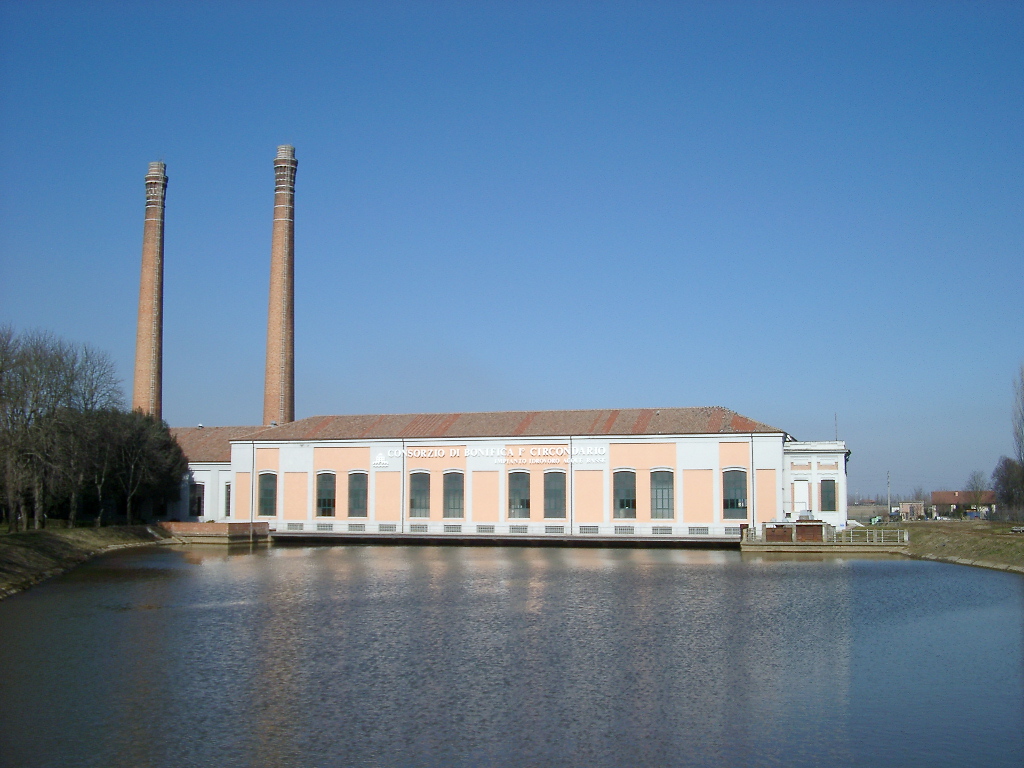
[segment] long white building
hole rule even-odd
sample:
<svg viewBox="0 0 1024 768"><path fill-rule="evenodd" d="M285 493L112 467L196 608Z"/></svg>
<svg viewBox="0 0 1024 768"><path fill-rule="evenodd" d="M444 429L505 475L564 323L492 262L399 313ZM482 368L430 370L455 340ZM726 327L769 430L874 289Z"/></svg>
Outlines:
<svg viewBox="0 0 1024 768"><path fill-rule="evenodd" d="M692 408L388 415L313 417L277 426L176 429L175 433L189 459L190 472L180 501L169 516L182 520L266 521L274 531L452 535L664 536L688 538L738 536L743 525L760 527L761 522L815 518L843 528L847 521L846 447L844 442L798 442L784 431L718 407Z"/></svg>

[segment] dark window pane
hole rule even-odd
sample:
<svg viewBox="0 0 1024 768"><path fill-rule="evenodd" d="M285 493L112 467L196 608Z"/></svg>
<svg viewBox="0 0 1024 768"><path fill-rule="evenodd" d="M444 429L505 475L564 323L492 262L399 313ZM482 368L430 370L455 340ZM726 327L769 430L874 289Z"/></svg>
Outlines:
<svg viewBox="0 0 1024 768"><path fill-rule="evenodd" d="M204 516L205 489L205 485L200 483L191 483L189 486L189 515L192 517L200 517Z"/></svg>
<svg viewBox="0 0 1024 768"><path fill-rule="evenodd" d="M348 479L348 513L349 517L366 517L368 506L368 475L364 473L359 472L349 474Z"/></svg>
<svg viewBox="0 0 1024 768"><path fill-rule="evenodd" d="M544 476L544 518L564 518L566 514L566 474L561 472L547 472Z"/></svg>
<svg viewBox="0 0 1024 768"><path fill-rule="evenodd" d="M444 501L443 518L462 518L464 514L464 478L461 473L450 472L443 475L443 491Z"/></svg>
<svg viewBox="0 0 1024 768"><path fill-rule="evenodd" d="M530 475L526 472L509 473L508 480L509 518L526 519L530 517Z"/></svg>
<svg viewBox="0 0 1024 768"><path fill-rule="evenodd" d="M652 506L651 515L652 519L672 519L674 515L674 480L672 471L653 471L651 475L651 492Z"/></svg>
<svg viewBox="0 0 1024 768"><path fill-rule="evenodd" d="M231 513L231 484L227 483L225 487L224 516L229 517Z"/></svg>
<svg viewBox="0 0 1024 768"><path fill-rule="evenodd" d="M747 473L742 470L728 470L723 473L723 519L747 519Z"/></svg>
<svg viewBox="0 0 1024 768"><path fill-rule="evenodd" d="M259 503L258 514L261 516L275 516L277 505L277 476L274 474L261 474L259 477Z"/></svg>
<svg viewBox="0 0 1024 768"><path fill-rule="evenodd" d="M619 471L614 473L613 480L614 498L613 517L623 519L636 519L636 476L634 471Z"/></svg>
<svg viewBox="0 0 1024 768"><path fill-rule="evenodd" d="M319 516L334 516L336 503L336 476L332 473L323 473L317 475L317 510L316 514Z"/></svg>
<svg viewBox="0 0 1024 768"><path fill-rule="evenodd" d="M837 511L836 496L836 480L823 480L821 483L821 510L825 512L832 512Z"/></svg>
<svg viewBox="0 0 1024 768"><path fill-rule="evenodd" d="M424 472L410 474L410 517L429 517L430 475Z"/></svg>

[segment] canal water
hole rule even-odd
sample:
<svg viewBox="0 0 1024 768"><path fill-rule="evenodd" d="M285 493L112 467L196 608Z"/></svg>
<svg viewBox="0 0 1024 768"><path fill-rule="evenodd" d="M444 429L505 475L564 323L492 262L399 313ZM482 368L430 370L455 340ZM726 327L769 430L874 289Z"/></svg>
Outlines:
<svg viewBox="0 0 1024 768"><path fill-rule="evenodd" d="M900 559L765 558L728 551L388 546L263 549L253 553L207 548L130 550L102 557L64 576L0 602L0 766L166 767L207 766L610 766L1024 766L1024 577L974 568Z"/></svg>

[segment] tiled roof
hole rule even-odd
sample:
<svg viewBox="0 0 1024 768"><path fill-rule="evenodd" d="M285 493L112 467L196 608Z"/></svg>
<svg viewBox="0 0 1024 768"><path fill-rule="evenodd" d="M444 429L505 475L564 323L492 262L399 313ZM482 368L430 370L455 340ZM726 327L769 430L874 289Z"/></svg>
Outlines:
<svg viewBox="0 0 1024 768"><path fill-rule="evenodd" d="M247 440L267 429L261 426L229 427L204 427L172 428L171 432L177 440L190 462L230 462L230 442L234 440Z"/></svg>
<svg viewBox="0 0 1024 768"><path fill-rule="evenodd" d="M677 434L781 433L785 431L748 418L721 406L690 408L458 413L386 415L341 415L312 417L267 429L260 433L259 440L288 441L395 439L423 439L577 436L616 436Z"/></svg>
<svg viewBox="0 0 1024 768"><path fill-rule="evenodd" d="M968 491L934 491L931 495L931 503L938 505L971 505L975 504L975 496L974 492ZM988 505L996 503L996 496L995 492L990 490L981 492L980 499L977 503Z"/></svg>

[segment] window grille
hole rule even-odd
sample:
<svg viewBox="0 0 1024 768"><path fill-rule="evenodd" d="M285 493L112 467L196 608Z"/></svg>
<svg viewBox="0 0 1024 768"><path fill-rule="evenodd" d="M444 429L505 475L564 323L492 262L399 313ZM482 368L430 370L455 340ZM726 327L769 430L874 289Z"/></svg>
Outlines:
<svg viewBox="0 0 1024 768"><path fill-rule="evenodd" d="M305 528L302 523L287 523L286 528L289 531L301 531Z"/></svg>
<svg viewBox="0 0 1024 768"><path fill-rule="evenodd" d="M381 523L378 528L379 532L397 532L397 525L392 523L391 524L385 523Z"/></svg>
<svg viewBox="0 0 1024 768"><path fill-rule="evenodd" d="M493 534L495 531L495 525L476 525L476 532L479 533Z"/></svg>
<svg viewBox="0 0 1024 768"><path fill-rule="evenodd" d="M445 533L462 533L462 528L461 524L445 524L443 529Z"/></svg>
<svg viewBox="0 0 1024 768"><path fill-rule="evenodd" d="M652 471L651 476L651 494L652 506L651 515L652 519L672 519L674 515L674 480L672 471Z"/></svg>
<svg viewBox="0 0 1024 768"><path fill-rule="evenodd" d="M580 525L578 529L580 534L599 534L599 526Z"/></svg>
<svg viewBox="0 0 1024 768"><path fill-rule="evenodd" d="M528 519L530 515L530 476L528 472L513 472L508 475L508 489L509 511L508 517L512 519Z"/></svg>
<svg viewBox="0 0 1024 768"><path fill-rule="evenodd" d="M565 530L565 527L561 525L549 525L545 527L545 534L564 534Z"/></svg>
<svg viewBox="0 0 1024 768"><path fill-rule="evenodd" d="M614 526L614 534L634 534L634 526Z"/></svg>
<svg viewBox="0 0 1024 768"><path fill-rule="evenodd" d="M259 476L259 506L258 515L268 517L275 516L277 507L277 478L276 474L266 473Z"/></svg>
<svg viewBox="0 0 1024 768"><path fill-rule="evenodd" d="M747 473L743 470L728 470L723 473L723 519L745 519L747 515Z"/></svg>
<svg viewBox="0 0 1024 768"><path fill-rule="evenodd" d="M350 532L365 532L365 523L349 523L347 530Z"/></svg>
<svg viewBox="0 0 1024 768"><path fill-rule="evenodd" d="M566 474L562 472L545 472L544 477L544 518L564 518L566 514Z"/></svg>
<svg viewBox="0 0 1024 768"><path fill-rule="evenodd" d="M362 472L350 473L348 479L348 491L349 517L366 517L368 504L368 475Z"/></svg>
<svg viewBox="0 0 1024 768"><path fill-rule="evenodd" d="M688 526L688 535L709 535L709 527L705 526Z"/></svg>
<svg viewBox="0 0 1024 768"><path fill-rule="evenodd" d="M334 527L332 523L316 523L316 530L319 532L332 532Z"/></svg>
<svg viewBox="0 0 1024 768"><path fill-rule="evenodd" d="M410 517L429 517L430 475L424 472L410 474Z"/></svg>
<svg viewBox="0 0 1024 768"><path fill-rule="evenodd" d="M443 475L443 495L444 499L443 518L462 518L464 514L464 475L458 472L449 472Z"/></svg>
<svg viewBox="0 0 1024 768"><path fill-rule="evenodd" d="M616 471L613 476L614 505L613 510L615 518L624 519L636 519L636 474L632 471Z"/></svg>
<svg viewBox="0 0 1024 768"><path fill-rule="evenodd" d="M739 527L728 526L724 528L724 535L729 536L739 536L741 533L741 528Z"/></svg>
<svg viewBox="0 0 1024 768"><path fill-rule="evenodd" d="M410 524L410 532L415 533L427 533L428 529L428 525L424 524Z"/></svg>
<svg viewBox="0 0 1024 768"><path fill-rule="evenodd" d="M316 491L317 497L317 508L316 512L317 516L334 516L336 503L336 477L334 473L321 473L317 475Z"/></svg>
<svg viewBox="0 0 1024 768"><path fill-rule="evenodd" d="M670 526L652 526L652 535L671 535L674 529Z"/></svg>
<svg viewBox="0 0 1024 768"><path fill-rule="evenodd" d="M524 534L528 533L528 525L509 525L509 532L513 534Z"/></svg>

